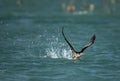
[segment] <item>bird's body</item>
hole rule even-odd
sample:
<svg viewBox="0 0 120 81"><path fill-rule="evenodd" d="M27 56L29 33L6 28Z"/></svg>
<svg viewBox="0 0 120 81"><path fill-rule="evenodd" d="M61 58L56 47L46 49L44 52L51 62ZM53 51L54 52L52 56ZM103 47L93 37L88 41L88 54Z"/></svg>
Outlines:
<svg viewBox="0 0 120 81"><path fill-rule="evenodd" d="M74 60L77 59L83 55L83 53L75 53L77 52L73 53L73 57L72 57Z"/></svg>

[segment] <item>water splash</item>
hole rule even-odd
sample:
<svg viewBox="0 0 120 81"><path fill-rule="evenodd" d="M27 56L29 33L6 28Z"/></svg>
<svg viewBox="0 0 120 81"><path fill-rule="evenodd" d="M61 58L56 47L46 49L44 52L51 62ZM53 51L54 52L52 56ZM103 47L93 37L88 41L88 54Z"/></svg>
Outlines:
<svg viewBox="0 0 120 81"><path fill-rule="evenodd" d="M59 40L59 37L57 37L53 35L54 36L52 36L46 40L50 41L52 41L48 43L48 48L46 48L46 56L52 58L56 58L54 59L59 58L72 59L72 54L71 50L63 48L66 46L64 43L63 44L61 40Z"/></svg>
<svg viewBox="0 0 120 81"><path fill-rule="evenodd" d="M49 48L45 51L47 52L47 57L54 58L59 58L72 59L72 54L70 50L68 51L65 49L54 48L52 47L53 48Z"/></svg>

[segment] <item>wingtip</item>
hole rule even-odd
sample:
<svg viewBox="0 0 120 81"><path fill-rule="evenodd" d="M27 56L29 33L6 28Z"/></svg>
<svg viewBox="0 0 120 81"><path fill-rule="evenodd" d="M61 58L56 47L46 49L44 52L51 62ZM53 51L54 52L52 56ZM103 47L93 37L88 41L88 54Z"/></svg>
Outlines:
<svg viewBox="0 0 120 81"><path fill-rule="evenodd" d="M96 34L94 32L93 37L95 41L96 38Z"/></svg>
<svg viewBox="0 0 120 81"><path fill-rule="evenodd" d="M93 44L96 38L96 35L94 33L92 38Z"/></svg>

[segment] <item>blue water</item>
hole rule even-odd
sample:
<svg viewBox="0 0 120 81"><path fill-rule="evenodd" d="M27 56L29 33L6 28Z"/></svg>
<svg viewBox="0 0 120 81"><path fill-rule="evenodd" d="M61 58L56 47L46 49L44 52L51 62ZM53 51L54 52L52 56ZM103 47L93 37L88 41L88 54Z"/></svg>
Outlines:
<svg viewBox="0 0 120 81"><path fill-rule="evenodd" d="M27 0L24 4L26 3L26 6L23 7L23 10L19 10L16 6L18 5L13 5L14 0L11 3L7 0L1 0L0 6L2 6L0 14L0 81L119 81L120 79L120 40L120 15L118 14L107 15L106 14L80 15L67 14L59 11L59 7L52 6L49 14L47 11L48 7L44 7L43 10L39 11L39 8L37 8L39 0L33 1L36 6L32 7L30 6L32 3L27 4ZM94 44L86 50L85 50L84 54L80 59L76 60L72 60L72 54L61 33L61 30L64 25L64 31L66 36L71 43L77 51L81 50L82 48L88 41L95 32L96 36L96 40ZM50 3L43 0L41 4L42 5L46 3L48 4L47 6L51 5ZM56 3L55 6L60 5L60 1L52 3ZM28 7L31 7L30 11ZM5 6L8 5L9 7Z"/></svg>

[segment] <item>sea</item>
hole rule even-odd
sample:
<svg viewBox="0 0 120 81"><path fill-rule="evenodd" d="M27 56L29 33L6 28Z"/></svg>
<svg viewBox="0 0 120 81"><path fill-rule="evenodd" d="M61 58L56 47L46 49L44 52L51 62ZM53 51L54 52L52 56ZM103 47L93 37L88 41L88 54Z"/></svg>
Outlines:
<svg viewBox="0 0 120 81"><path fill-rule="evenodd" d="M75 13L77 14L63 12L61 9L61 5L64 0L23 0L21 7L17 4L16 0L0 0L0 81L120 81L120 24L120 15L119 10L112 14L104 13L100 7L103 3L99 1L92 0L99 7L96 12L83 14ZM89 41L93 34L96 34L96 39L93 45L87 48L84 52L83 56L76 60L72 60L72 52L64 39L62 35L62 29L64 26L64 32L66 37L72 45L76 51L80 51ZM78 3L76 2L76 3L78 7ZM79 2L82 0L78 0Z"/></svg>

